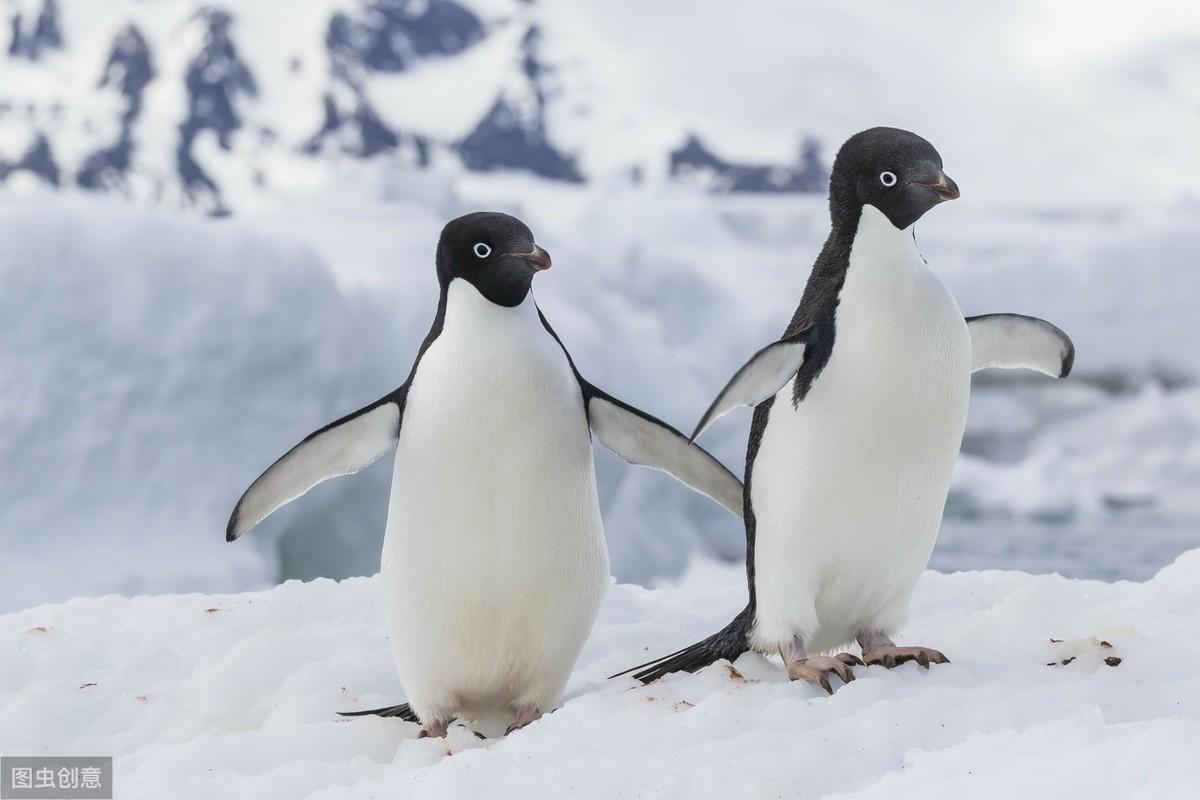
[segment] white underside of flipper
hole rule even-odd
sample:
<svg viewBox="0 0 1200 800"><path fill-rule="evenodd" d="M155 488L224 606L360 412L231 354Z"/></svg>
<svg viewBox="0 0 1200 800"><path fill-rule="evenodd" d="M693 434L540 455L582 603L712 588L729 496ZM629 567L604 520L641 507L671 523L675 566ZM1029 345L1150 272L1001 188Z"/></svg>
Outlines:
<svg viewBox="0 0 1200 800"><path fill-rule="evenodd" d="M461 716L472 719L525 706L548 710L562 691L595 618L608 580L608 564L595 484L592 449L580 386L562 349L542 325L531 294L521 306L507 309L490 303L464 280L449 285L444 328L423 355L409 390L398 446L382 561L392 650L407 699L424 722Z"/></svg>
<svg viewBox="0 0 1200 800"><path fill-rule="evenodd" d="M863 211L836 313L835 339L830 359L798 407L793 407L793 380L776 395L750 480L757 524L755 549L756 625L751 641L756 648L771 653L800 635L810 654L850 642L860 630L895 631L905 620L911 594L928 560L938 533L950 478L963 435L969 395L972 354L967 326L952 295L925 266L908 231L897 231L883 214L868 205Z"/></svg>
<svg viewBox="0 0 1200 800"><path fill-rule="evenodd" d="M701 419L692 436L692 440L698 438L708 426L738 406L755 406L774 395L795 376L803 364L811 331L805 330L796 335L769 345L758 351L730 380L714 400Z"/></svg>
<svg viewBox="0 0 1200 800"><path fill-rule="evenodd" d="M1056 378L1067 377L1074 363L1074 347L1069 337L1058 327L1044 320L1017 314L990 314L967 319L973 350L973 370L992 368L1015 369L1021 368L1034 370Z"/></svg>
<svg viewBox="0 0 1200 800"><path fill-rule="evenodd" d="M227 539L232 542L282 506L303 495L320 482L360 471L384 455L396 442L401 410L394 402L381 402L373 407L311 435L280 458L253 482L236 505L227 528Z"/></svg>
<svg viewBox="0 0 1200 800"><path fill-rule="evenodd" d="M597 396L590 399L588 405L591 428L600 442L630 463L655 468L668 473L692 489L713 499L739 518L743 516L744 501L743 484L726 467L701 448L693 444L679 432L639 415L604 397Z"/></svg>

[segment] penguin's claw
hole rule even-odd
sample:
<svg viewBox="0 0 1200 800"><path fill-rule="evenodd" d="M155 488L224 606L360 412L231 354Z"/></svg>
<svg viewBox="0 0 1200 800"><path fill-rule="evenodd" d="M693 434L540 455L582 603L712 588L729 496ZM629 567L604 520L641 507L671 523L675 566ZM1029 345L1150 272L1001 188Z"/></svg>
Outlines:
<svg viewBox="0 0 1200 800"><path fill-rule="evenodd" d="M787 671L790 680L804 680L819 686L832 695L833 690L828 677L830 673L834 674L846 684L856 679L848 665L862 663L856 656L846 653L835 656L817 656L787 663Z"/></svg>
<svg viewBox="0 0 1200 800"><path fill-rule="evenodd" d="M418 735L417 739L434 738L443 738L447 737L449 722L444 720L436 720L423 726Z"/></svg>
<svg viewBox="0 0 1200 800"><path fill-rule="evenodd" d="M856 666L865 666L865 662L860 658L848 652L843 652L835 657L847 665Z"/></svg>
<svg viewBox="0 0 1200 800"><path fill-rule="evenodd" d="M881 665L889 669L893 668L909 661L914 661L925 669L929 669L931 663L950 663L948 658L938 650L922 647L900 647L892 645L880 645L864 652L865 665Z"/></svg>
<svg viewBox="0 0 1200 800"><path fill-rule="evenodd" d="M531 706L523 706L514 709L514 721L505 731L506 736L524 727L541 718L544 714L541 710Z"/></svg>

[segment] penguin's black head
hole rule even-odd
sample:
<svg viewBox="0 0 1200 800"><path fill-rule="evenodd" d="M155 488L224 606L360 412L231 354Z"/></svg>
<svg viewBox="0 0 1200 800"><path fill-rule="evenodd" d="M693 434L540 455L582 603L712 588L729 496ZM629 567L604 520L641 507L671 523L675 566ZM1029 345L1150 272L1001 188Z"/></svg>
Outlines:
<svg viewBox="0 0 1200 800"><path fill-rule="evenodd" d="M878 127L855 134L842 145L834 162L830 184L831 211L835 224L841 219L857 219L863 205L871 205L883 213L900 230L908 228L933 206L959 197L959 188L942 170L942 158L929 142L913 133L896 128Z"/></svg>
<svg viewBox="0 0 1200 800"><path fill-rule="evenodd" d="M442 231L437 248L436 263L439 280L444 286L457 277L468 281L488 300L498 305L513 307L523 302L529 291L533 275L552 266L549 254L535 244L529 228L519 220L506 214L493 212L475 212L450 221Z"/></svg>

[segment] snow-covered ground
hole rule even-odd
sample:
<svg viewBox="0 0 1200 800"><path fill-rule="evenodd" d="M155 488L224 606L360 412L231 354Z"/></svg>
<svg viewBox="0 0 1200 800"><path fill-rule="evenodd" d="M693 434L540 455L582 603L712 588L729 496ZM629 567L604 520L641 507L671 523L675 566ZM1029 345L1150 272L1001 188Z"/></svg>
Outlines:
<svg viewBox="0 0 1200 800"><path fill-rule="evenodd" d="M9 755L75 753L114 755L117 796L122 798L561 797L973 797L1191 797L1200 777L1200 639L1200 552L1190 552L1145 583L1086 581L999 571L924 575L903 640L942 648L954 663L925 671L911 663L894 670L858 668L858 679L828 697L810 684L789 684L777 658L748 655L692 675L673 675L650 687L604 676L708 634L744 603L744 575L733 566L698 565L682 584L666 590L614 585L558 711L506 738L496 738L498 720L475 725L493 737L482 741L461 725L444 740L417 740L417 725L375 718L343 719L334 712L388 704L402 697L384 634L380 578L291 582L260 593L81 599L0 615L0 750Z"/></svg>

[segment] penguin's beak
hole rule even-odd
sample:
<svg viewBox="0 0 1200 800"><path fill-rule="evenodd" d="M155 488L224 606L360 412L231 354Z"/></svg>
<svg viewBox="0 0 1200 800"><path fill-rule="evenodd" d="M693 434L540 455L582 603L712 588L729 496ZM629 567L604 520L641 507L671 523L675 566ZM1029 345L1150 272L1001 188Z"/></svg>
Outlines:
<svg viewBox="0 0 1200 800"><path fill-rule="evenodd" d="M956 199L960 197L960 191L956 183L943 172L938 170L936 178L930 182L923 182L922 185L932 190L938 197L940 202Z"/></svg>
<svg viewBox="0 0 1200 800"><path fill-rule="evenodd" d="M542 271L550 268L552 263L550 255L543 249L535 245L530 252L513 252L512 255L527 262L537 271Z"/></svg>

